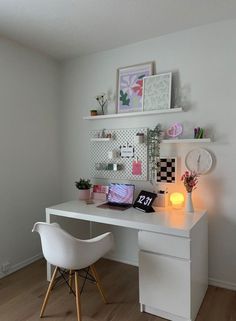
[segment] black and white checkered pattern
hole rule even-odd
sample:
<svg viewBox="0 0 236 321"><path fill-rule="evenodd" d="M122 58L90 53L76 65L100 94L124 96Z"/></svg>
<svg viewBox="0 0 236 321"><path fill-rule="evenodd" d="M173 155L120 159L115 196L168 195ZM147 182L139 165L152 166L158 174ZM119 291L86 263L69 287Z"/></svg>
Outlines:
<svg viewBox="0 0 236 321"><path fill-rule="evenodd" d="M158 182L171 183L175 183L176 181L176 162L177 164L176 158L172 157L170 158L160 158L160 170L158 174L157 172L157 177L156 181Z"/></svg>

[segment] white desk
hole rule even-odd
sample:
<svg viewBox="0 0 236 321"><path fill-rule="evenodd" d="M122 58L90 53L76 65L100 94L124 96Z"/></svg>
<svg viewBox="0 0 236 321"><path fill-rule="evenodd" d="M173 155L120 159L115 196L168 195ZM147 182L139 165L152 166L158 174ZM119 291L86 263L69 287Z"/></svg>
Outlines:
<svg viewBox="0 0 236 321"><path fill-rule="evenodd" d="M96 204L87 205L82 201L73 201L61 204L46 209L46 221L50 224L50 217L53 215L101 223L130 228L138 230L139 254L139 290L140 307L141 311L145 311L174 321L194 321L205 294L208 284L208 235L207 216L205 211L200 211L193 213L185 213L180 210L167 210L156 213L143 213L132 208L122 211L97 208ZM48 264L47 271L48 280L51 276L51 268Z"/></svg>

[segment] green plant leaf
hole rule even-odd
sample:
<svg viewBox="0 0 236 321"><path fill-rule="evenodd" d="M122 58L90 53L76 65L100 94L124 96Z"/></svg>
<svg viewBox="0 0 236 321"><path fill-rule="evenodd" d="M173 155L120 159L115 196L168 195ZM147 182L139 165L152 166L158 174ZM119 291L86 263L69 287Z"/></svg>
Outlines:
<svg viewBox="0 0 236 321"><path fill-rule="evenodd" d="M123 105L129 106L130 100L128 97L128 94L123 92L123 90L120 90L120 101L122 102L122 106Z"/></svg>

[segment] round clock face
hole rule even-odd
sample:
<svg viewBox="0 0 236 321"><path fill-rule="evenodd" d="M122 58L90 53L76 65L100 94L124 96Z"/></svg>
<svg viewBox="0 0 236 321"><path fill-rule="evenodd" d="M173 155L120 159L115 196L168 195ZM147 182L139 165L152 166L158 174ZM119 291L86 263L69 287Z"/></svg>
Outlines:
<svg viewBox="0 0 236 321"><path fill-rule="evenodd" d="M186 156L185 159L185 164L188 170L193 171L194 171L198 174L206 174L211 169L213 162L212 156L208 150L201 148L191 150Z"/></svg>

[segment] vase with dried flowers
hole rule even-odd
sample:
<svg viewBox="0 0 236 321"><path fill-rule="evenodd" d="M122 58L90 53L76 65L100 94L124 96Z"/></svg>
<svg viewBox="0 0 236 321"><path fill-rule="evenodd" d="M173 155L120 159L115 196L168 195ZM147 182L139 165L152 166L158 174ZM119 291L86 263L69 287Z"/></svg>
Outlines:
<svg viewBox="0 0 236 321"><path fill-rule="evenodd" d="M104 108L107 107L108 102L108 98L106 93L102 93L98 95L94 98L96 99L98 103L101 108L102 114L104 115L105 113Z"/></svg>
<svg viewBox="0 0 236 321"><path fill-rule="evenodd" d="M196 172L190 171L191 172L187 171L182 175L181 179L183 182L187 192L186 205L186 212L194 212L194 210L192 200L192 191L195 189L198 182L198 176Z"/></svg>

